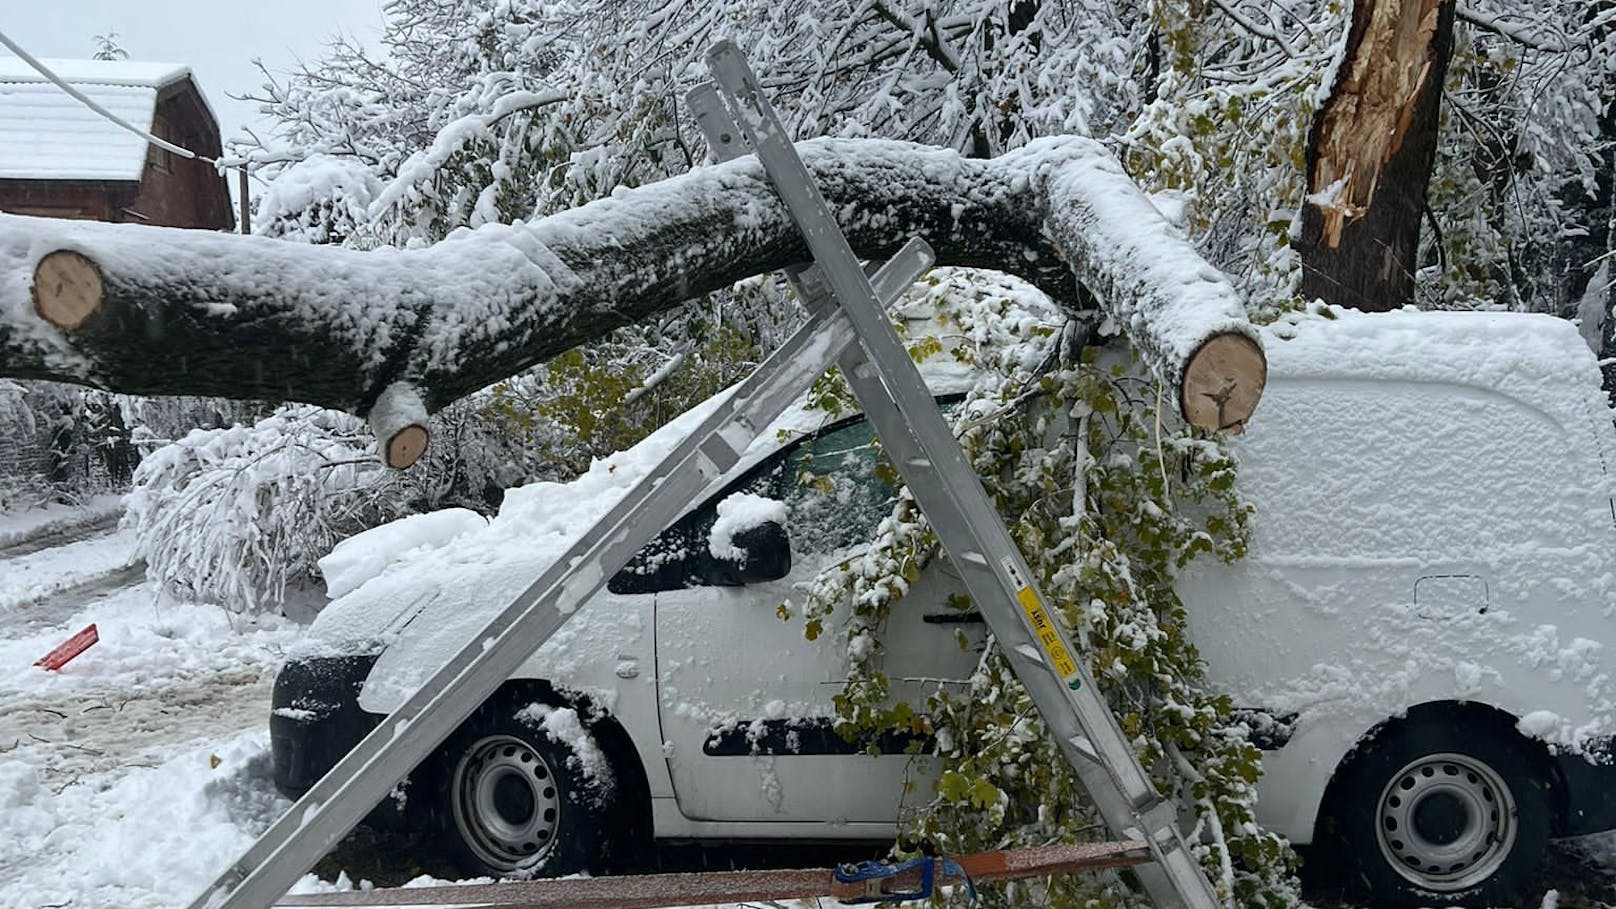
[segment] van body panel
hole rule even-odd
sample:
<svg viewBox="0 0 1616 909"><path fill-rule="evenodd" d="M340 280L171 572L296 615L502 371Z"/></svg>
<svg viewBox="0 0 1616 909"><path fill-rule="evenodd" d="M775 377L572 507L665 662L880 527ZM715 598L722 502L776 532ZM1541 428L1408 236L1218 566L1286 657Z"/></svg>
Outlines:
<svg viewBox="0 0 1616 909"><path fill-rule="evenodd" d="M1300 843L1310 842L1325 788L1343 760L1375 726L1422 703L1470 700L1516 716L1521 730L1570 754L1616 733L1616 635L1616 521L1608 465L1616 465L1616 437L1593 357L1570 324L1543 315L1402 312L1293 318L1263 331L1270 368L1268 389L1244 435L1231 440L1242 496L1254 505L1249 556L1237 565L1194 562L1176 582L1213 689L1230 692L1236 706L1287 717L1290 734L1264 760L1259 821ZM832 623L816 645L802 639L802 625L775 617L801 604L806 577L796 570L788 580L595 598L517 673L583 694L627 729L649 781L656 836L673 838L890 837L907 781L923 801L931 769L925 759L779 752L772 743L743 755L711 744L728 727L744 727L751 743L775 742L774 719L826 717L846 668L846 630ZM488 585L472 590L436 589L428 568L382 575L362 588L376 608L315 626L340 653L350 641L377 641L381 652L358 697L364 711L380 715L396 707L545 565L490 564ZM972 671L982 628L937 621L958 583L940 558L896 605L883 668L913 693ZM825 421L798 409L762 435L732 474L713 483L711 496ZM1591 830L1616 820L1607 798L1581 822Z"/></svg>
<svg viewBox="0 0 1616 909"><path fill-rule="evenodd" d="M1324 784L1351 746L1378 723L1422 702L1473 700L1518 717L1528 733L1575 752L1610 730L1616 711L1616 656L1608 647L1616 569L1616 537L1604 464L1614 436L1591 355L1570 324L1547 317L1439 313L1345 314L1339 323L1309 324L1265 333L1271 366L1269 388L1245 435L1231 441L1242 495L1254 508L1248 557L1235 565L1197 563L1177 583L1213 688L1230 692L1237 706L1297 716L1297 732L1284 747L1265 756L1260 813L1266 823L1298 842L1309 842ZM1402 337L1419 356L1387 358L1387 333Z"/></svg>
<svg viewBox="0 0 1616 909"><path fill-rule="evenodd" d="M590 705L613 716L624 727L641 761L652 797L671 795L673 790L663 762L656 707L656 656L652 631L652 596L619 596L603 591L518 668L512 678L544 680L562 691L583 694ZM367 678L359 696L359 706L369 713L384 715L392 712L480 629L487 613L457 609L454 597L436 599L395 633Z"/></svg>

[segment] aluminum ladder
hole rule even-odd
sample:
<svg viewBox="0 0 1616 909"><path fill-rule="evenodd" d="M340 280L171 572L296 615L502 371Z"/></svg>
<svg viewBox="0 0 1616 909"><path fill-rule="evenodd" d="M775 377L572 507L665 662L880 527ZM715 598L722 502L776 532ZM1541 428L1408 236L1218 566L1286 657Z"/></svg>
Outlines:
<svg viewBox="0 0 1616 909"><path fill-rule="evenodd" d="M932 524L976 604L1109 827L1124 839L1144 841L1153 861L1136 869L1149 897L1161 909L1215 909L1222 905L1179 831L1176 806L1156 793L1055 614L1045 606L1030 572L885 314L885 307L930 267L935 257L923 240L913 239L870 277L857 260L738 48L723 40L708 53L714 83L696 88L689 99L719 160L737 157L749 143L813 254L814 265L787 274L811 314L807 322L547 570L339 762L191 903L191 909L268 909L456 728L650 540L679 516L717 478L734 465L754 439L832 364L839 365L884 446Z"/></svg>

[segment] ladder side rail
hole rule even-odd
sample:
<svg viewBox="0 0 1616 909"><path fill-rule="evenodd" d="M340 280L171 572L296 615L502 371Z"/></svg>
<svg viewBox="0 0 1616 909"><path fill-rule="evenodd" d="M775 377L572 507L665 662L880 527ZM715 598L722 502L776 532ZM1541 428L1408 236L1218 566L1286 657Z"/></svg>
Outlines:
<svg viewBox="0 0 1616 909"><path fill-rule="evenodd" d="M630 558L677 517L719 476L737 461L755 436L787 408L853 339L852 326L838 313L813 317L560 558L310 789L192 903L192 909L268 907L459 725ZM934 256L921 240L905 246L877 275L885 297L895 298L929 267Z"/></svg>
<svg viewBox="0 0 1616 909"><path fill-rule="evenodd" d="M737 126L751 141L783 202L802 228L823 278L855 327L868 361L879 365L874 375L887 392L863 404L875 420L897 425L899 420L882 420L883 396L892 400L907 434L913 434L926 470L938 472L953 490L952 503L936 495L936 505L956 513L960 521L931 521L948 547L947 537L961 542L963 535L944 525L962 524L984 539L985 548L974 550L1012 558L1023 579L1031 574L947 425L882 309L868 302L871 292L857 259L736 47L724 41L710 55L709 66L719 83L744 108L735 112ZM1118 782L1131 799L1146 800L1155 790L1130 751L1108 755L1114 773L1126 773ZM923 490L940 485L900 458L895 464L908 482L913 473ZM1108 707L1098 716L1083 716L1100 729L1117 727ZM971 563L966 550L949 552L957 567ZM1067 710L1087 707L1078 703ZM902 446L901 436L892 443Z"/></svg>
<svg viewBox="0 0 1616 909"><path fill-rule="evenodd" d="M883 389L860 403L881 410L886 398L898 419L885 428L871 419L884 441L902 447L909 435L923 453L910 464L921 486L910 485L924 511L939 507L951 520L932 522L957 568L989 553L1004 561L1005 575L992 571L992 583L975 571L988 602L977 601L995 632L1042 639L1049 654L1057 655L1055 640L1073 665L1055 669L1031 646L1011 647L1039 668L1021 676L1046 719L1056 724L1075 716L1085 735L1060 740L1081 777L1095 750L1109 779L1095 779L1091 795L1111 826L1121 832L1144 829L1159 865L1142 879L1157 905L1220 906L1210 884L1184 843L1172 803L1161 798L1126 742L1110 710L1081 666L1071 659L1071 642L1059 620L1051 622L1031 574L877 301L852 250L737 48L723 41L709 53L709 69L729 97L736 126L746 134L776 189L804 236L835 298L854 325L869 360L867 390ZM1034 605L1043 616L1043 628L1032 628ZM1030 593L1033 603L1020 602L1026 612L1011 605Z"/></svg>
<svg viewBox="0 0 1616 909"><path fill-rule="evenodd" d="M1147 778L1085 663L1073 657L1071 672L1064 677L1045 659L1043 642L1037 640L991 558L980 564L955 558L954 552L998 553L1005 550L978 535L958 502L957 491L975 489L987 500L973 469L968 478L953 479L915 463L925 458L903 415L873 372L863 350L854 345L845 350L837 362L895 464L908 464L899 471L934 529L990 630L999 638L1005 656L1034 701L1061 750L1108 826L1125 838L1145 840L1155 863L1135 867L1135 873L1160 906L1191 906L1204 909L1219 905L1214 890L1181 835L1175 804L1161 796ZM1129 791L1117 771L1132 769L1149 789ZM1003 542L1015 556L1021 578L1033 577L1007 533ZM1059 638L1068 656L1074 653L1068 635ZM1180 902L1167 902L1165 894L1189 894ZM1031 595L1042 605L1042 596L1034 589ZM992 527L1004 527L996 515ZM1058 617L1050 627L1061 631Z"/></svg>
<svg viewBox="0 0 1616 909"><path fill-rule="evenodd" d="M954 496L930 493L936 476L912 466L925 455L879 378L869 373L869 360L857 345L849 345L836 360L869 419L877 428L888 454L913 491L933 526L964 527L969 523ZM1097 753L1078 744L1089 741L1075 715L1057 711L1045 719L1082 783L1098 800L1113 801L1110 790L1123 788ZM716 160L728 161L747 153L737 125L732 121L714 84L702 82L687 94L687 106L692 110ZM1010 632L999 636L1019 678L1026 684L1041 688L1049 686L1049 672L1017 619L999 616L995 627ZM976 601L993 601L1003 596L1002 584L989 567L959 560L955 566ZM786 279L801 301L814 301L820 310L834 306L828 286L808 287L810 281L824 282L817 268L786 270ZM1135 803L1113 807L1108 817L1131 818ZM1079 683L1093 692L1093 681L1081 663ZM1059 690L1040 693L1044 704L1067 696ZM1115 722L1108 706L1101 703L1099 722ZM975 542L955 542L950 551L961 551ZM1141 795L1144 804L1149 805L1149 795ZM979 484L973 469L971 479Z"/></svg>
<svg viewBox="0 0 1616 909"><path fill-rule="evenodd" d="M869 360L858 345L849 345L836 361L870 421L877 428L888 454L912 490L922 487L929 491L936 481L932 473L911 466L925 458L922 450L880 379L870 372ZM747 154L738 125L731 119L714 84L702 82L687 94L687 106L692 110L716 160L727 161ZM1097 753L1076 747L1077 742L1086 741L1081 723L1061 712L1046 720L1087 789L1098 789L1104 799L1109 789L1122 787L1114 778L1101 779L1097 774L1110 774ZM814 301L815 312L835 306L819 268L794 268L785 270L785 278L801 301ZM933 526L964 527L969 524L954 495L939 496L927 491L915 493ZM991 576L991 568L962 560L955 565L973 596L979 601L996 599L1003 594L1000 579ZM1038 683L1048 671L1026 672L1026 668L1048 669L1034 650L1016 645L1030 642L1027 635L1011 632L1004 640L1008 659L1021 665L1017 676ZM1092 680L1085 669L1080 667L1080 683L1093 690ZM958 551L983 544L972 541L945 548ZM1112 718L1108 707L1103 706L1105 718ZM1017 630L1020 623L1012 621L1008 628ZM809 282L817 282L820 286L809 288ZM979 484L973 470L970 478Z"/></svg>

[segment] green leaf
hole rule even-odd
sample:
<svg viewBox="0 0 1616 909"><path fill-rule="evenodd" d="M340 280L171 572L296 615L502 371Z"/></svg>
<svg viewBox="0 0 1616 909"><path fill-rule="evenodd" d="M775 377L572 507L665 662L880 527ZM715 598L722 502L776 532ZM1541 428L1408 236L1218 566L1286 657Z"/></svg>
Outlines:
<svg viewBox="0 0 1616 909"><path fill-rule="evenodd" d="M997 804L1000 794L999 788L986 780L979 778L970 786L970 801L973 807L981 809L987 809Z"/></svg>
<svg viewBox="0 0 1616 909"><path fill-rule="evenodd" d="M940 777L937 786L939 794L945 799L951 802L964 802L971 789L970 784L964 776L954 771L946 771Z"/></svg>

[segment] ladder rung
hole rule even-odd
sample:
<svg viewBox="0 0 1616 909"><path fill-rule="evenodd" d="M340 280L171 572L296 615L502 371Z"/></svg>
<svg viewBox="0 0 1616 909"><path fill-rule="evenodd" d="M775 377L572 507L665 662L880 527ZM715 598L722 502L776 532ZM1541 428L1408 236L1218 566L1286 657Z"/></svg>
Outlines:
<svg viewBox="0 0 1616 909"><path fill-rule="evenodd" d="M1075 750L1090 761L1096 763L1100 763L1100 756L1091 739L1086 736L1079 735L1072 737L1068 740Z"/></svg>
<svg viewBox="0 0 1616 909"><path fill-rule="evenodd" d="M980 567L986 567L990 564L987 558L980 551L974 550L968 550L960 553L960 560L967 563Z"/></svg>

